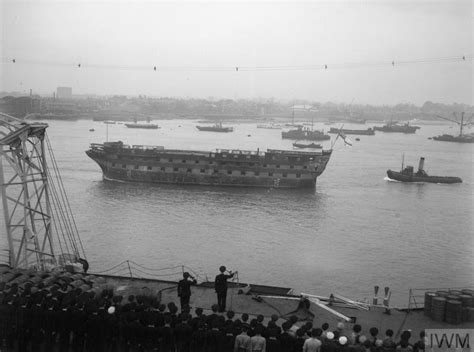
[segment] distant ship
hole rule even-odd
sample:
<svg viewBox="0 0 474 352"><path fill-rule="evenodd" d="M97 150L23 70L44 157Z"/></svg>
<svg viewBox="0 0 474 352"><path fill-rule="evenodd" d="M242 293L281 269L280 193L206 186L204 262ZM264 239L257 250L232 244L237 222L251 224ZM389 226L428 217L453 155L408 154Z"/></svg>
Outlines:
<svg viewBox="0 0 474 352"><path fill-rule="evenodd" d="M350 123L365 124L367 120L365 119L353 119L346 121Z"/></svg>
<svg viewBox="0 0 474 352"><path fill-rule="evenodd" d="M402 171L398 172L390 170L387 170L387 176L391 179L403 182L417 182L440 183L446 183L450 184L455 183L461 183L462 179L458 177L442 176L430 176L423 170L424 164L424 157L420 157L419 166L417 173L414 172L413 166L408 166L404 169L402 164Z"/></svg>
<svg viewBox="0 0 474 352"><path fill-rule="evenodd" d="M144 129L156 129L160 128L159 126L155 124L145 123L126 123L125 126L129 128Z"/></svg>
<svg viewBox="0 0 474 352"><path fill-rule="evenodd" d="M323 173L333 150L304 151L293 151L269 149L265 151L251 151L218 149L214 151L202 151L166 149L161 146L129 146L119 142L106 142L102 144L92 144L86 154L101 167L104 179L138 182L202 185L262 187L273 188L292 188L315 187L317 178Z"/></svg>
<svg viewBox="0 0 474 352"><path fill-rule="evenodd" d="M264 129L280 129L282 128L281 125L267 124L259 124L258 123L257 128Z"/></svg>
<svg viewBox="0 0 474 352"><path fill-rule="evenodd" d="M444 134L438 136L432 137L433 140L440 141L452 142L465 143L474 143L474 135L462 135L456 136Z"/></svg>
<svg viewBox="0 0 474 352"><path fill-rule="evenodd" d="M330 136L326 134L322 131L299 127L299 128L285 132L284 130L282 133L282 137L283 139L306 140L314 141L329 140Z"/></svg>
<svg viewBox="0 0 474 352"><path fill-rule="evenodd" d="M394 132L411 134L416 132L416 130L421 128L418 126L412 126L407 123L400 125L396 123L391 122L381 127L376 126L372 128L376 131L389 132Z"/></svg>
<svg viewBox="0 0 474 352"><path fill-rule="evenodd" d="M329 128L331 129L327 132L330 133L339 133L341 132L347 135L347 134L356 135L375 135L375 133L374 129L370 128L369 128L365 130L359 130L347 129Z"/></svg>
<svg viewBox="0 0 474 352"><path fill-rule="evenodd" d="M222 132L233 132L233 127L224 127L221 122L219 122L212 126L196 126L196 127L199 131L203 131Z"/></svg>
<svg viewBox="0 0 474 352"><path fill-rule="evenodd" d="M463 134L463 128L466 126L472 125L473 123L474 122L469 122L465 123L464 120L464 112L462 112L461 115L461 120L460 122L456 120L450 119L441 116L437 116L443 119L457 123L460 127L460 131L458 136L456 136L445 134L433 137L431 139L438 141L454 142L461 143L474 143L474 134Z"/></svg>

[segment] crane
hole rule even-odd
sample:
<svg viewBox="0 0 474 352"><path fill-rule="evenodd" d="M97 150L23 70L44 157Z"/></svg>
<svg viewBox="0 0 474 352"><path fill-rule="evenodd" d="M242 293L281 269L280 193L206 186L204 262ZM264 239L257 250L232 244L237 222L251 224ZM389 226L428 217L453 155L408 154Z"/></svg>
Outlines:
<svg viewBox="0 0 474 352"><path fill-rule="evenodd" d="M58 267L64 268L86 262L85 253L72 214L46 132L48 124L17 118L0 112L0 183L5 227L8 246L8 263L10 267L41 270L51 270ZM47 160L51 161L51 169Z"/></svg>

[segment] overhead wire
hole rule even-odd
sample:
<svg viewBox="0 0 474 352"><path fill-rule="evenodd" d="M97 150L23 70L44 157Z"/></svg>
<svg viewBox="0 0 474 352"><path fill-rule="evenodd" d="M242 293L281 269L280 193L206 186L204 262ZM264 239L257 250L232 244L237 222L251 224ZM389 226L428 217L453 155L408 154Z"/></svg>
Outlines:
<svg viewBox="0 0 474 352"><path fill-rule="evenodd" d="M348 69L366 67L373 67L407 65L437 63L462 62L473 61L474 55L459 55L455 56L407 59L396 59L376 61L354 62L321 62L316 64L306 65L261 65L251 66L245 65L211 66L161 66L155 63L147 65L121 65L113 63L104 64L83 62L68 62L37 60L8 57L0 57L2 64L23 65L21 64L47 66L56 67L74 67L80 69L84 69L88 68L97 69L125 70L138 71L165 72L187 71L202 72L222 72L259 71L295 71L306 70L310 71L319 70L342 69Z"/></svg>

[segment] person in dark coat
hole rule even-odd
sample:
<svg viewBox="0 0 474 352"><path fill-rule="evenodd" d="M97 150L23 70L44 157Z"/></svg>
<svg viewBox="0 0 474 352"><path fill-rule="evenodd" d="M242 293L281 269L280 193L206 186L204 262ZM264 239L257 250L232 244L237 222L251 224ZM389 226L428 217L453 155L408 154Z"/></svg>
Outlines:
<svg viewBox="0 0 474 352"><path fill-rule="evenodd" d="M191 276L188 272L184 272L183 275L183 279L178 282L178 286L177 290L178 292L178 296L180 299L181 310L183 311L184 309L189 307L189 305L191 294L191 285L196 284L197 282L195 278Z"/></svg>
<svg viewBox="0 0 474 352"><path fill-rule="evenodd" d="M176 344L176 352L189 352L191 345L191 339L193 331L191 327L188 323L188 320L190 320L190 314L184 314L178 317L178 321L174 329Z"/></svg>
<svg viewBox="0 0 474 352"><path fill-rule="evenodd" d="M282 323L282 329L283 331L279 337L280 344L282 352L283 351L293 351L296 341L295 337L292 336L289 332L290 329L292 325L293 324L289 321Z"/></svg>
<svg viewBox="0 0 474 352"><path fill-rule="evenodd" d="M215 290L217 294L217 299L219 308L219 312L223 312L225 311L227 292L227 281L228 279L233 277L236 273L232 273L232 271L229 271L229 274L225 274L226 270L226 266L222 266L219 268L220 274L216 275L215 282Z"/></svg>

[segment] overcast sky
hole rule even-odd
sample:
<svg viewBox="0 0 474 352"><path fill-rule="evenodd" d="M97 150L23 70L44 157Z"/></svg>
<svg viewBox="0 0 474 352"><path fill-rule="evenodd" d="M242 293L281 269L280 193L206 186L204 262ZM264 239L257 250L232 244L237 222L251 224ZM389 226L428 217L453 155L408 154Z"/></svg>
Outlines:
<svg viewBox="0 0 474 352"><path fill-rule="evenodd" d="M471 0L423 1L356 1L252 2L234 1L197 2L129 1L14 1L0 0L1 44L0 91L33 91L42 94L51 94L59 86L72 86L73 93L116 94L185 97L308 99L318 101L366 103L379 105L410 102L419 105L428 100L435 102L473 104L473 10ZM460 59L401 65L397 62L459 57Z"/></svg>

